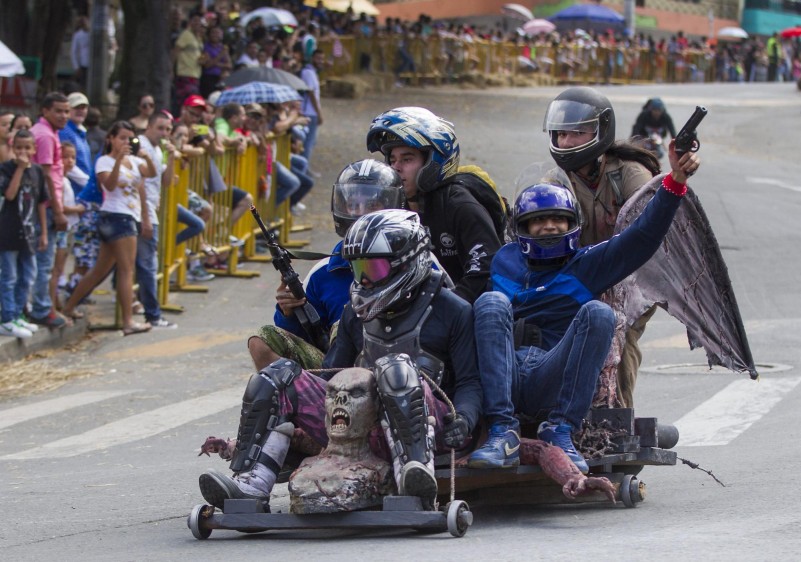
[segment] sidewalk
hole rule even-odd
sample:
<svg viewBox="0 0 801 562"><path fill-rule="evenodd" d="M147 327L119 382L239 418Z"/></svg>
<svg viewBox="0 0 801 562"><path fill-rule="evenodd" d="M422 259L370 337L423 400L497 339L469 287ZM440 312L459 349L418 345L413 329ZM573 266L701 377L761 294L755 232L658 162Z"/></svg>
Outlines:
<svg viewBox="0 0 801 562"><path fill-rule="evenodd" d="M89 330L89 324L86 318L73 321L73 325L51 330L42 325L32 338L24 339L5 337L0 338L0 369L4 363L20 360L31 354L57 348L63 348L68 345L79 341L85 337Z"/></svg>

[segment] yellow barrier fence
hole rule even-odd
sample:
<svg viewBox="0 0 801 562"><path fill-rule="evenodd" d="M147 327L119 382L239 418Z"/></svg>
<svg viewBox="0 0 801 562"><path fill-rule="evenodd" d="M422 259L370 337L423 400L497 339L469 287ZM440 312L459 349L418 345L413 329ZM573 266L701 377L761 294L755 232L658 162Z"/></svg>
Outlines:
<svg viewBox="0 0 801 562"><path fill-rule="evenodd" d="M255 241L260 232L249 211L244 212L236 223L232 223L232 192L230 187L237 186L249 195L269 228L278 230L279 242L288 247L302 247L309 241L289 239L290 232L312 228L293 225L288 199L279 206L275 205L277 187L275 174L269 174L269 160L274 157L289 167L290 143L288 134L270 139L275 149L260 153L256 147L250 146L240 155L233 148L214 158L205 155L186 159L177 164L173 181L163 187L160 210L159 287L159 299L162 310L179 313L183 308L169 302L170 291L206 292L209 287L187 283L187 270L191 256L203 255L199 242L200 236L176 245L176 237L182 226L178 221L178 204L188 208L189 191L193 191L212 204L211 216L202 235L204 242L215 248L219 254L228 255L225 268L212 270L217 275L247 278L258 276L259 272L239 269L241 261L270 262L270 256L257 253ZM212 165L216 165L227 189L208 195L210 185L216 184L211 179ZM231 235L245 243L239 247L231 245Z"/></svg>
<svg viewBox="0 0 801 562"><path fill-rule="evenodd" d="M400 67L399 49L403 44L414 62L414 70L406 70L398 75L416 85L423 79L438 83L443 80L458 80L460 76L470 73L513 75L531 71L518 61L524 52L524 44L434 35L425 38L383 35L363 37L344 36L320 39L319 44L331 65L324 71L324 77L336 77L359 72L395 73ZM664 82L710 82L716 79L715 60L712 52L707 50L686 50L681 53L671 54L640 47L610 46L573 42L556 44L532 45L530 59L538 69L535 73L548 76L562 83L641 83Z"/></svg>

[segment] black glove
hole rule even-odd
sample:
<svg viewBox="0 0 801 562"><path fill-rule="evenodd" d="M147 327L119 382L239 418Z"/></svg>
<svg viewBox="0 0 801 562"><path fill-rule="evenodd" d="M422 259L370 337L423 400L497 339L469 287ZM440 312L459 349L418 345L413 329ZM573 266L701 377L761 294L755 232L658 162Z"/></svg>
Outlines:
<svg viewBox="0 0 801 562"><path fill-rule="evenodd" d="M450 414L445 415L443 419L444 425L442 430L444 443L451 448L458 449L463 445L469 435L469 430L467 421L458 413L456 415Z"/></svg>

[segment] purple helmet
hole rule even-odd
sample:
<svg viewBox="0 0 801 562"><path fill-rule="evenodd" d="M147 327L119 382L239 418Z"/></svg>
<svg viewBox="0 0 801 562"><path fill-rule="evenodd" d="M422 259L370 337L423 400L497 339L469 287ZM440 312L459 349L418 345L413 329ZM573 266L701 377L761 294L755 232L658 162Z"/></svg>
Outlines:
<svg viewBox="0 0 801 562"><path fill-rule="evenodd" d="M539 184L524 189L516 199L513 211L513 221L516 237L522 253L530 260L546 260L570 256L578 250L582 220L580 207L571 191L565 187L546 184ZM538 216L565 216L568 220L568 232L555 235L535 236L528 235L528 219Z"/></svg>

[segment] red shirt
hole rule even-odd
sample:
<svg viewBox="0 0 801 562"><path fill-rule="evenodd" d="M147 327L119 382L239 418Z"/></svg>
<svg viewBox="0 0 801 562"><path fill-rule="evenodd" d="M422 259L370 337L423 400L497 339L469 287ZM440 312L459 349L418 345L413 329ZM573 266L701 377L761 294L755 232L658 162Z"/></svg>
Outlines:
<svg viewBox="0 0 801 562"><path fill-rule="evenodd" d="M40 117L36 124L29 131L34 135L36 151L32 159L34 163L44 166L50 166L50 174L53 184L56 197L56 201L49 201L48 204L59 210L63 209L63 188L64 170L62 161L61 146L57 130L44 118Z"/></svg>

